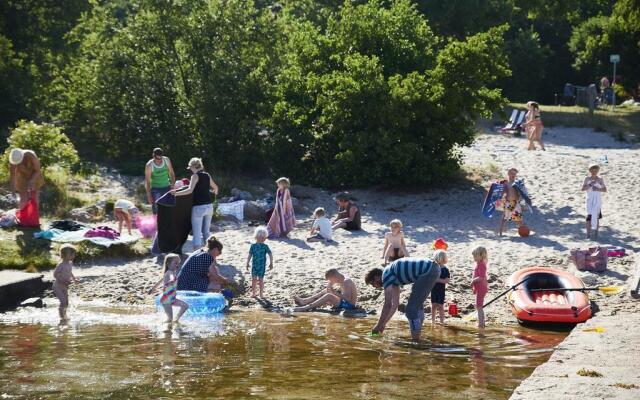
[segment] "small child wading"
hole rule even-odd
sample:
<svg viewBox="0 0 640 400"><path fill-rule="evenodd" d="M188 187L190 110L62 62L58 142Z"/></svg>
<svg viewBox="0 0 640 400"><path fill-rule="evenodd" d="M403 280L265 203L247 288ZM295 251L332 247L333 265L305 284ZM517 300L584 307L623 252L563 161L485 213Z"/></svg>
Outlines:
<svg viewBox="0 0 640 400"><path fill-rule="evenodd" d="M310 235L307 239L308 242L327 241L332 241L332 231L333 233L331 222L326 216L325 208L319 207L315 209L313 216L314 216L315 220L309 234Z"/></svg>
<svg viewBox="0 0 640 400"><path fill-rule="evenodd" d="M484 300L488 290L487 275L487 266L488 258L487 251L483 246L478 246L472 251L472 255L476 264L473 274L472 281L472 286L473 292L476 296L475 304L478 315L478 328L485 328L485 316L483 308Z"/></svg>
<svg viewBox="0 0 640 400"><path fill-rule="evenodd" d="M390 232L385 233L385 240L383 248L383 253L382 257L385 264L404 257L410 257L406 247L402 230L402 223L399 219L395 219L390 222Z"/></svg>
<svg viewBox="0 0 640 400"><path fill-rule="evenodd" d="M173 306L179 306L180 310L176 317L175 321L178 322L182 315L186 312L189 307L188 304L183 301L176 298L177 292L177 274L180 264L180 256L176 254L170 253L165 256L164 263L164 268L163 277L147 292L150 294L163 282L163 292L160 301L167 316L166 323L171 323L173 319Z"/></svg>
<svg viewBox="0 0 640 400"><path fill-rule="evenodd" d="M435 324L436 318L436 313L439 313L440 324L444 324L445 315L444 314L445 290L445 285L450 283L450 273L446 265L440 265L440 276L433 288L431 292L431 320L432 324ZM435 259L435 252L434 257Z"/></svg>
<svg viewBox="0 0 640 400"><path fill-rule="evenodd" d="M252 262L251 266L252 286L252 297L256 298L256 283L259 283L259 296L263 299L264 278L266 267L266 256L269 255L269 270L273 270L273 258L272 253L268 245L264 243L269 235L268 229L259 226L255 231L255 235L256 243L252 244L250 248L246 266L248 271L251 260Z"/></svg>
<svg viewBox="0 0 640 400"><path fill-rule="evenodd" d="M597 165L592 165L589 169L590 175L585 178L581 190L586 192L586 210L587 214L586 221L586 237L587 239L591 238L591 232L594 230L593 237L597 239L599 226L599 221L602 217L601 209L602 207L602 193L608 192L603 179L604 178L597 176L601 168Z"/></svg>
<svg viewBox="0 0 640 400"><path fill-rule="evenodd" d="M60 248L60 255L62 262L56 266L53 275L55 279L53 286L53 292L60 302L59 309L59 315L62 321L67 319L66 312L69 304L68 301L68 286L73 282L78 282L72 271L73 263L76 254L76 250L72 245L66 244Z"/></svg>

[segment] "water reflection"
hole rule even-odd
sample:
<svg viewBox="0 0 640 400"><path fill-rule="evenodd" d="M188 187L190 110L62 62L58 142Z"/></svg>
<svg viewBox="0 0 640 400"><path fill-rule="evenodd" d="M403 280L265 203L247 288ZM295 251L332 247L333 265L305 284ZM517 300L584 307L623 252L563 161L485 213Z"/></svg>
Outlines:
<svg viewBox="0 0 640 400"><path fill-rule="evenodd" d="M210 318L188 319L172 327L162 324L162 317L147 309L124 310L85 305L73 311L74 318L67 326L59 326L53 310L22 310L0 316L0 395L45 398L160 398L247 398L398 398L507 398L515 386L548 357L552 349L565 335L517 329L487 329L481 336L474 328L461 326L437 326L425 330L425 340L417 344L410 341L401 322L391 324L384 337L369 337L371 322L312 313L293 318L262 312L239 312Z"/></svg>

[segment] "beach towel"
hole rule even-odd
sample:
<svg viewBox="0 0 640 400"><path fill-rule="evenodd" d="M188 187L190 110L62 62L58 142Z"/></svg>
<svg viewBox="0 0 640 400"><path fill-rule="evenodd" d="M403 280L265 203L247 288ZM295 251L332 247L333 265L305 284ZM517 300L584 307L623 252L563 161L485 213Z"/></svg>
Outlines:
<svg viewBox="0 0 640 400"><path fill-rule="evenodd" d="M86 231L84 236L87 238L95 238L99 237L114 240L119 239L120 233L113 229L107 226L99 226L90 229Z"/></svg>
<svg viewBox="0 0 640 400"><path fill-rule="evenodd" d="M590 221L592 229L597 229L598 225L598 218L601 212L602 200L601 192L594 191L590 188L586 192L586 206L587 214L592 216ZM602 187L598 184L594 185L599 188Z"/></svg>
<svg viewBox="0 0 640 400"><path fill-rule="evenodd" d="M236 201L228 203L218 203L218 212L222 215L228 216L232 216L240 222L242 222L244 218L244 207L245 203L244 199L239 201Z"/></svg>
<svg viewBox="0 0 640 400"><path fill-rule="evenodd" d="M49 225L50 229L58 229L64 231L76 231L85 229L85 231L88 227L82 224L72 220L55 220L51 221Z"/></svg>
<svg viewBox="0 0 640 400"><path fill-rule="evenodd" d="M108 248L113 245L124 244L130 244L134 243L139 239L133 236L122 234L117 239L112 239L98 236L94 237L85 237L85 234L90 230L87 228L76 231L64 231L57 229L52 229L34 233L34 237L44 239L48 239L54 242L61 243L76 243L84 241L88 241L97 245Z"/></svg>
<svg viewBox="0 0 640 400"><path fill-rule="evenodd" d="M193 195L176 196L169 195L173 198L169 201L157 201L157 235L156 239L158 248L162 253L171 253L169 252L181 253L182 246L186 241L191 230L191 214L193 199Z"/></svg>
<svg viewBox="0 0 640 400"><path fill-rule="evenodd" d="M290 191L287 189L282 190L278 189L274 206L273 212L267 225L267 229L269 233L269 238L275 238L287 235L293 228L296 224L294 211L291 198Z"/></svg>

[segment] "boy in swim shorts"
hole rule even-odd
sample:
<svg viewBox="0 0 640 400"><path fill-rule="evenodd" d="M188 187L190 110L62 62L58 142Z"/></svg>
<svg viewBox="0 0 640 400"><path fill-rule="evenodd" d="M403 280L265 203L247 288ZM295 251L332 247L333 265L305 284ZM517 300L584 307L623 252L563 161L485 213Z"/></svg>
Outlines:
<svg viewBox="0 0 640 400"><path fill-rule="evenodd" d="M355 284L352 279L342 274L336 269L328 269L325 274L325 278L327 281L327 288L307 298L302 298L294 295L293 299L298 307L293 308L295 312L300 312L307 311L327 305L330 305L339 310L352 310L357 309L357 289ZM332 286L336 284L340 286L340 290L335 290Z"/></svg>

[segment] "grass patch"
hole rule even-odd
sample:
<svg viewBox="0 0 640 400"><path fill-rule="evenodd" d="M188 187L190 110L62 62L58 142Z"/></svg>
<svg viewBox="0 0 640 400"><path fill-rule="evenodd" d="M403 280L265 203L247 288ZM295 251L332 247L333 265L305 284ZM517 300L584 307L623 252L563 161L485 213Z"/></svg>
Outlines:
<svg viewBox="0 0 640 400"><path fill-rule="evenodd" d="M585 369L586 368L581 368L581 369L577 371L577 375L588 377L603 377L603 375L597 371Z"/></svg>
<svg viewBox="0 0 640 400"><path fill-rule="evenodd" d="M59 261L58 253L60 244L46 240L33 238L33 234L38 229L17 228L19 229L0 229L0 269L11 269L24 270L28 272L35 272L54 268ZM75 244L77 251L76 262L94 262L98 260L118 258L124 260L130 260L142 258L148 256L151 243L149 239L142 239L134 244L128 245L115 245L108 248L96 245L90 242L82 242ZM43 221L43 225L47 223Z"/></svg>
<svg viewBox="0 0 640 400"><path fill-rule="evenodd" d="M585 128L590 128L595 131L608 132L616 139L620 141L630 140L635 142L640 141L640 107L617 107L614 112L610 108L604 109L599 108L595 110L593 115L589 114L586 108L575 106L568 107L564 106L549 106L541 105L540 108L544 125L548 127L559 126ZM515 108L522 110L526 110L526 104L513 103L509 106Z"/></svg>

